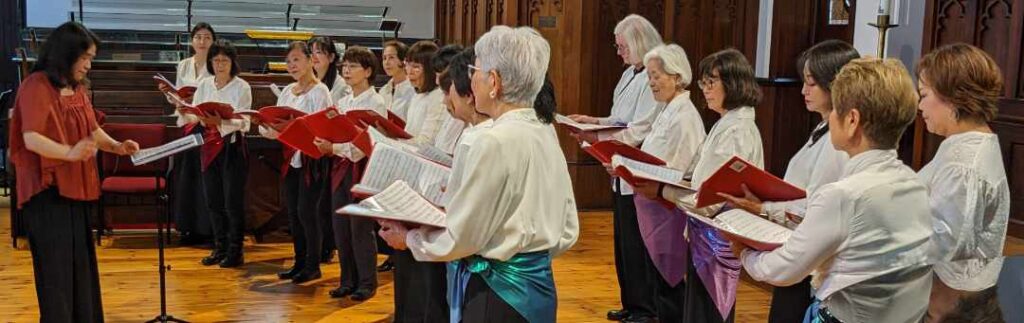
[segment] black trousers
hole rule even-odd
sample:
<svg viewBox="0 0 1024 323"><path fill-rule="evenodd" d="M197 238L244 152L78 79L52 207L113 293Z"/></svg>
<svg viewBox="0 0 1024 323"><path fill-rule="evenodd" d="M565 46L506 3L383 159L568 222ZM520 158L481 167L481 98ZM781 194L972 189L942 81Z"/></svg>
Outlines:
<svg viewBox="0 0 1024 323"><path fill-rule="evenodd" d="M624 309L637 316L652 317L656 315L656 306L654 298L654 285L651 274L650 263L647 251L641 236L634 201L632 195L622 195L617 192L613 192L613 230L615 265L620 291L620 300Z"/></svg>
<svg viewBox="0 0 1024 323"><path fill-rule="evenodd" d="M244 203L245 189L248 173L248 161L246 157L245 146L241 135L235 133L224 139L225 146L218 156L211 162L203 176L206 199L208 203L215 244L215 251L230 254L238 254L242 253L245 224L245 207Z"/></svg>
<svg viewBox="0 0 1024 323"><path fill-rule="evenodd" d="M326 185L323 167L324 163L319 161L303 162L303 168L289 168L285 178L285 190L290 230L293 237L293 243L295 262L294 266L308 272L319 272L323 234L319 203Z"/></svg>
<svg viewBox="0 0 1024 323"><path fill-rule="evenodd" d="M699 277L692 260L688 260L687 280L685 288L685 304L683 312L684 316L683 322L724 323L729 323L734 322L735 316L735 303L729 312L728 316L724 321L705 286Z"/></svg>
<svg viewBox="0 0 1024 323"><path fill-rule="evenodd" d="M24 205L22 210L26 225L31 252L40 317L40 322L104 322L97 263L92 236L88 222L93 208L92 202L76 201L60 196L54 187L40 193L33 197Z"/></svg>
<svg viewBox="0 0 1024 323"><path fill-rule="evenodd" d="M339 262L341 269L340 286L358 289L375 290L377 286L376 255L377 247L377 237L374 226L376 222L370 218L361 217L334 215L332 219L334 240L339 252ZM355 202L350 191L353 184L352 172L350 170L338 188L333 192L332 209L338 209L344 206Z"/></svg>
<svg viewBox="0 0 1024 323"><path fill-rule="evenodd" d="M794 285L783 287L774 287L772 297L769 314L769 323L801 322L807 309L813 301L811 293L811 277L807 277L802 281Z"/></svg>
<svg viewBox="0 0 1024 323"><path fill-rule="evenodd" d="M175 227L178 232L205 235L212 235L212 228L208 205L205 192L201 187L204 185L203 174L201 167L201 154L199 149L191 149L174 156L173 170L174 182L171 209L174 219ZM202 133L203 128L197 125L190 134Z"/></svg>
<svg viewBox="0 0 1024 323"><path fill-rule="evenodd" d="M323 233L321 254L325 256L338 249L336 245L336 241L331 237L335 236L334 229L332 223L336 208L332 208L333 204L332 202L333 198L330 183L331 182L329 168L327 174L326 172L325 187L322 191L322 195L319 206L319 211ZM332 158L324 158L328 160Z"/></svg>
<svg viewBox="0 0 1024 323"><path fill-rule="evenodd" d="M653 296L657 311L657 315L659 322L684 322L684 313L686 290L686 284L685 280L680 282L676 286L672 286L664 280L653 263L649 259L648 263L649 275L654 285Z"/></svg>
<svg viewBox="0 0 1024 323"><path fill-rule="evenodd" d="M527 322L526 319L489 287L482 277L477 274L472 274L469 280L466 288L464 302L462 308L462 321L468 323L484 322L505 323L514 323Z"/></svg>
<svg viewBox="0 0 1024 323"><path fill-rule="evenodd" d="M409 250L395 250L392 256L395 265L394 276L395 312L394 323L421 322L428 323L441 322L448 322L450 317L447 301L446 274L447 270L445 264L440 262L417 262Z"/></svg>

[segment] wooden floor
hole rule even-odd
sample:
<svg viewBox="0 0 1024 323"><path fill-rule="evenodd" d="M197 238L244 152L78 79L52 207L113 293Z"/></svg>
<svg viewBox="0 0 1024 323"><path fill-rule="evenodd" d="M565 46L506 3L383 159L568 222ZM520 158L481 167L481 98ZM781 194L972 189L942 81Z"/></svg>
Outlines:
<svg viewBox="0 0 1024 323"><path fill-rule="evenodd" d="M336 260L322 267L325 278L302 286L278 280L274 274L291 264L291 244L285 242L253 244L248 240L245 251L247 264L239 269L225 269L199 266L199 259L209 252L201 248L175 247L168 249L167 258L172 269L168 274L168 310L171 315L194 322L389 322L392 308L392 275L386 274L380 277L381 286L376 297L363 303L330 299L327 292L338 284L339 267ZM581 234L579 243L570 251L555 260L554 269L559 299L558 316L560 322L607 322L604 317L606 310L618 307L618 292L612 254L611 217L609 212L581 213ZM117 238L97 250L100 270L105 316L108 322L139 322L150 319L159 312L155 240L142 236L126 236ZM30 254L27 250L13 250L9 238L9 209L0 209L0 252L0 322L32 322L38 320ZM771 293L766 287L744 281L739 285L736 322L765 322ZM1007 247L1007 254L1024 254L1024 241L1012 238Z"/></svg>

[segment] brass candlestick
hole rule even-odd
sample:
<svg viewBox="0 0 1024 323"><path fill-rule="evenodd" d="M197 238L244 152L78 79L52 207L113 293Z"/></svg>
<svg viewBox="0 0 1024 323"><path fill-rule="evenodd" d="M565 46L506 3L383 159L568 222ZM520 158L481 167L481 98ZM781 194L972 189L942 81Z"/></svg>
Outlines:
<svg viewBox="0 0 1024 323"><path fill-rule="evenodd" d="M878 41L877 56L880 58L885 58L886 38L887 33L889 29L898 27L898 24L891 24L890 15L888 14L881 14L877 16L876 23L869 23L869 25L878 29L879 38Z"/></svg>

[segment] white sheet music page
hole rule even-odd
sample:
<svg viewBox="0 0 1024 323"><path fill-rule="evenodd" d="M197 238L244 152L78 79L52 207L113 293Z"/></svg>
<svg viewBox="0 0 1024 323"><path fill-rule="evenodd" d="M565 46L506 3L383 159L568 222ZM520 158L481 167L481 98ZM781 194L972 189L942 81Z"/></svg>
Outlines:
<svg viewBox="0 0 1024 323"><path fill-rule="evenodd" d="M142 149L131 155L131 160L134 165L140 165L164 158L189 149L200 146L205 142L201 134L195 134L193 135L185 136L160 146Z"/></svg>
<svg viewBox="0 0 1024 323"><path fill-rule="evenodd" d="M723 225L723 227L732 233L752 240L774 244L782 244L791 236L792 230L763 218L740 209L733 209L718 214L713 220Z"/></svg>
<svg viewBox="0 0 1024 323"><path fill-rule="evenodd" d="M619 155L612 156L612 166L617 167L622 166L629 170L635 176L641 178L686 188L689 188L689 183L685 182L683 171L661 166L646 163L638 161Z"/></svg>
<svg viewBox="0 0 1024 323"><path fill-rule="evenodd" d="M563 124L581 131L597 131L615 129L619 129L624 128L623 126L613 125L587 124L577 122L565 116L560 114L556 114L555 121L558 123Z"/></svg>
<svg viewBox="0 0 1024 323"><path fill-rule="evenodd" d="M361 181L355 188L367 192L380 191L397 181L404 181L414 190L425 197L430 202L439 205L451 171L449 168L416 155L401 148L382 143L378 143L374 148Z"/></svg>
<svg viewBox="0 0 1024 323"><path fill-rule="evenodd" d="M403 181L396 181L379 193L356 204L351 204L339 209L337 213L385 219L428 225L442 228L446 226L445 220L446 214L424 198Z"/></svg>
<svg viewBox="0 0 1024 323"><path fill-rule="evenodd" d="M449 116L446 121L442 125L442 127L435 139L434 145L433 146L438 148L449 156L453 154L458 141L465 127L465 123L460 120Z"/></svg>

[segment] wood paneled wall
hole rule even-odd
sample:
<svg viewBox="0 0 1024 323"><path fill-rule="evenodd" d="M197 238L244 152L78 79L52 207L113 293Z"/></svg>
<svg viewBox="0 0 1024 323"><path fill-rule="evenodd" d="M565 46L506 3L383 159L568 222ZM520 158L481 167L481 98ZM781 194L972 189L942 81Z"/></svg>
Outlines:
<svg viewBox="0 0 1024 323"><path fill-rule="evenodd" d="M498 24L531 26L538 29L552 45L552 59L548 74L555 85L559 112L565 114L577 113L600 116L608 115L611 107L612 91L625 67L615 52L613 31L616 24L627 15L634 13L644 16L657 27L666 41L680 44L687 52L692 68L696 70L700 60L713 52L732 47L742 51L753 64L757 48L758 1L740 0L437 0L437 35L441 42L469 45L492 26ZM811 2L776 1L769 78L760 80L764 93L757 120L763 136L768 168L781 176L790 157L800 148L818 119L805 110L800 93L799 79L795 66L796 57L814 41L815 18L820 8ZM584 208L610 208L609 179L602 166L580 150L574 140L562 133L561 140L574 182L578 204ZM689 87L706 125L710 127L719 117L705 108L704 98L694 83Z"/></svg>
<svg viewBox="0 0 1024 323"><path fill-rule="evenodd" d="M945 44L961 42L975 45L985 50L997 61L1004 75L1004 96L999 105L999 116L990 125L999 136L1007 175L1010 185L1011 205L1010 234L1019 237L1024 236L1024 61L1024 4L1024 0L929 0L926 9L923 50L924 54ZM915 128L914 166L920 167L930 161L943 138L927 133L923 123L919 118Z"/></svg>

